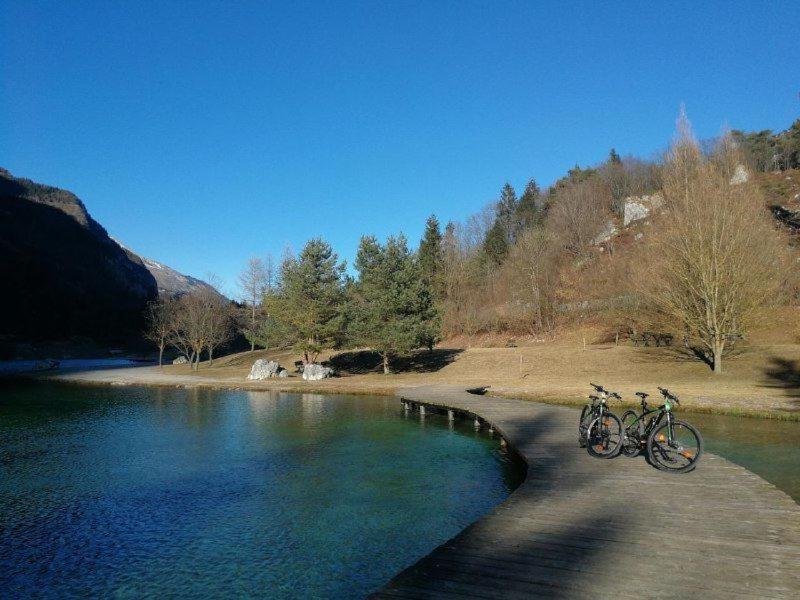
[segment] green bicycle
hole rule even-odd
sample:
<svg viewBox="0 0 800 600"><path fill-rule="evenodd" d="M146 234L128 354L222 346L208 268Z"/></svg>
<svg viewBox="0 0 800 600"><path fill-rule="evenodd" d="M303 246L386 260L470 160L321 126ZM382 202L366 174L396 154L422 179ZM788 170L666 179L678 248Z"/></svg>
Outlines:
<svg viewBox="0 0 800 600"><path fill-rule="evenodd" d="M678 397L663 388L658 388L664 398L664 404L654 409L649 408L647 402L648 394L641 392L635 393L641 400L641 414L631 409L622 414L622 453L630 457L638 456L644 449L650 464L661 470L674 473L683 473L691 471L695 468L703 452L703 441L699 432L691 425L683 421L675 419L672 412L672 403L680 405Z"/></svg>
<svg viewBox="0 0 800 600"><path fill-rule="evenodd" d="M621 399L619 394L605 390L601 385L591 384L598 394L589 396L591 402L583 407L579 423L579 445L586 448L590 455L600 458L612 458L618 455L622 446L622 425L620 419L608 410L606 399L611 398Z"/></svg>

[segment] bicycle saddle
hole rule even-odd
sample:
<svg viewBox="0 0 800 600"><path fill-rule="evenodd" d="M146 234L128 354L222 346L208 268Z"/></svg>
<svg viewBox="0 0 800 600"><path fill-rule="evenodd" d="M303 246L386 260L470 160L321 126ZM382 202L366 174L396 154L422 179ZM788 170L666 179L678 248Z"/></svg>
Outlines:
<svg viewBox="0 0 800 600"><path fill-rule="evenodd" d="M642 392L636 392L635 395L640 397L642 400L646 399L649 395L648 393Z"/></svg>

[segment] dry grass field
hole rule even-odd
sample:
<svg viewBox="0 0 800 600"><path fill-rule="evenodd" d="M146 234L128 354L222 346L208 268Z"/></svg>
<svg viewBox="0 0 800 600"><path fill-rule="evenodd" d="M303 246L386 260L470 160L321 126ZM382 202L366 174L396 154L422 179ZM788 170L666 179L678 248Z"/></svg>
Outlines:
<svg viewBox="0 0 800 600"><path fill-rule="evenodd" d="M606 337L602 329L589 327L562 332L550 340L516 339L517 347L502 347L503 340L492 338L476 340L482 347L470 347L459 339L459 347L440 347L431 352L421 351L395 364L395 373L382 375L378 356L368 351L328 353L319 358L334 365L340 373L338 377L318 382L304 382L296 373L287 379L250 382L246 378L254 361L260 357L276 360L291 372L299 357L291 352L260 350L235 354L215 360L213 366L202 362L198 371L193 372L185 365L106 371L68 375L67 379L113 383L133 383L325 392L387 394L402 387L435 383L459 384L467 387L490 386L492 394L564 403L581 403L589 391L589 382L599 383L622 394L627 402L634 403L633 392L643 390L657 395L657 386L667 387L682 397L682 409L800 420L800 345L792 342L792 329L787 324L795 321L794 314L786 313L783 326L777 325L753 335L750 344L740 346L726 361L724 374L716 375L703 363L687 356L676 347L644 348L631 345L598 342Z"/></svg>

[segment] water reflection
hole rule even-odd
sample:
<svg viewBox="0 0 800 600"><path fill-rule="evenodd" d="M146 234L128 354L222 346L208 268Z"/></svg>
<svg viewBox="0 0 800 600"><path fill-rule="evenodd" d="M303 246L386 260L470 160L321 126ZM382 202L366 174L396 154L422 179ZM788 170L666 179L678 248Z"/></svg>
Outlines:
<svg viewBox="0 0 800 600"><path fill-rule="evenodd" d="M463 420L451 424L441 415L405 415L395 399L180 389L96 388L36 384L4 389L0 401L0 583L5 595L198 597L242 595L268 597L361 597L500 502L519 481L521 470L498 451L498 444Z"/></svg>

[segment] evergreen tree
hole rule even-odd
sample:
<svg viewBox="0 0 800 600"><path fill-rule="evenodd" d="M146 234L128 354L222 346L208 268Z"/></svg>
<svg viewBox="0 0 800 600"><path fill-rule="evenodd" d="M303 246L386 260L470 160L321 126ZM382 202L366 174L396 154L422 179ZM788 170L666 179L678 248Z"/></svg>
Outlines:
<svg viewBox="0 0 800 600"><path fill-rule="evenodd" d="M293 345L295 350L302 353L304 365L313 362L323 348L331 346L342 336L342 305L344 301L344 262L340 263L330 245L319 237L309 241L298 257L286 256L281 266L281 279L278 288L264 298L264 306L270 317L262 332L273 339L273 345Z"/></svg>
<svg viewBox="0 0 800 600"><path fill-rule="evenodd" d="M516 217L518 206L515 189L508 182L502 188L500 197L496 209L496 221L500 222L505 233L507 245L511 245L514 241L518 226Z"/></svg>
<svg viewBox="0 0 800 600"><path fill-rule="evenodd" d="M363 237L360 243L355 264L359 274L359 280L354 286L351 313L350 331L354 342L371 347L381 354L385 374L390 372L390 361L394 356L408 352L423 345L432 345L438 330L438 321L429 287L422 276L420 263L417 257L408 250L406 239L402 235L396 238L390 237L382 247L373 236Z"/></svg>
<svg viewBox="0 0 800 600"><path fill-rule="evenodd" d="M608 163L612 165L622 165L622 161L620 157L614 148L612 148L609 154Z"/></svg>
<svg viewBox="0 0 800 600"><path fill-rule="evenodd" d="M440 286L443 253L442 246L442 235L439 222L435 215L431 215L427 220L424 234L419 246L418 257L422 276L431 289L435 296L439 296Z"/></svg>
<svg viewBox="0 0 800 600"><path fill-rule="evenodd" d="M492 264L496 266L501 265L508 253L509 247L506 230L501 221L497 219L487 233L483 245L483 253L486 259Z"/></svg>
<svg viewBox="0 0 800 600"><path fill-rule="evenodd" d="M540 223L541 219L540 209L541 201L541 192L535 180L531 179L528 183L517 205L516 218L519 228L519 232L531 228Z"/></svg>
<svg viewBox="0 0 800 600"><path fill-rule="evenodd" d="M508 182L502 187L500 198L495 206L495 218L492 227L487 231L483 245L484 257L497 266L501 264L507 255L509 248L513 245L519 226L517 218L518 204L514 188Z"/></svg>

